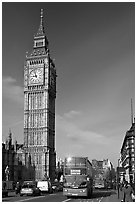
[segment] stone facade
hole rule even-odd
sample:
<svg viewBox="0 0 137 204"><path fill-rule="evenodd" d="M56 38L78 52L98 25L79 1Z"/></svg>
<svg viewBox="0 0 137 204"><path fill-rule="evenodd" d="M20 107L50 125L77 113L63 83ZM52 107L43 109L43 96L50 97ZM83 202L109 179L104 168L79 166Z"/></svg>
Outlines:
<svg viewBox="0 0 137 204"><path fill-rule="evenodd" d="M25 156L24 151L23 144L18 144L16 140L14 144L12 142L12 134L10 130L9 135L5 143L2 143L2 180L4 181L9 180L7 181L12 181L16 182L18 181L22 182L22 181L30 178L30 174L31 175L31 179L34 179L35 171L34 165L33 167L31 164L32 163L25 164ZM6 174L6 169L8 169L8 174Z"/></svg>
<svg viewBox="0 0 137 204"><path fill-rule="evenodd" d="M33 51L26 54L26 60L24 68L24 150L25 156L29 154L31 162L35 167L35 180L40 180L46 177L50 177L51 180L53 180L55 176L56 161L55 144L55 109L56 87L56 72L55 65L52 59L51 59L48 47L48 42L47 38L45 34L43 20L43 11L41 8L40 25L38 31L34 36Z"/></svg>
<svg viewBox="0 0 137 204"><path fill-rule="evenodd" d="M3 164L2 171L2 179L5 180L5 172L6 166L9 170L9 180L19 181L22 180L41 180L49 178L54 181L56 170L56 163L55 140L55 109L56 87L56 70L55 65L53 61L50 56L48 45L49 44L44 30L43 15L43 11L41 8L40 23L39 28L37 32L34 36L33 44L33 48L31 52L26 54L26 59L24 67L24 144L20 145L15 142L14 146L12 143L11 132L5 144L2 144L2 160Z"/></svg>
<svg viewBox="0 0 137 204"><path fill-rule="evenodd" d="M109 159L104 159L100 161L94 159L93 161L92 159L92 164L93 168L94 176L97 175L101 174L103 178L107 181L115 181L116 173L112 163Z"/></svg>
<svg viewBox="0 0 137 204"><path fill-rule="evenodd" d="M121 155L120 162L120 166L124 168L125 170L124 178L129 182L133 181L131 180L135 181L135 122L133 122L131 128L127 131L125 136L124 139L121 149L120 154Z"/></svg>

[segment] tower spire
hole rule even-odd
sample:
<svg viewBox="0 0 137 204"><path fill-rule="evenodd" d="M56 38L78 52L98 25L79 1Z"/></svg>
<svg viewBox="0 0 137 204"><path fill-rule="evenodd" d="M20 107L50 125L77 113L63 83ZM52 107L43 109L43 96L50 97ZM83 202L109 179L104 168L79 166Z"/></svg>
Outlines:
<svg viewBox="0 0 137 204"><path fill-rule="evenodd" d="M41 16L40 16L42 20L43 16L43 9L41 9Z"/></svg>
<svg viewBox="0 0 137 204"><path fill-rule="evenodd" d="M40 52L40 48L44 49L42 48L45 48L45 51L47 51L48 45L48 40L45 34L44 27L44 18L43 20L44 16L43 9L40 9L40 22L39 27L37 32L34 36L34 48L36 52L37 47ZM36 53L34 53L30 55L32 56L34 54L35 57L36 55ZM41 51L44 52L44 50Z"/></svg>
<svg viewBox="0 0 137 204"><path fill-rule="evenodd" d="M133 124L133 108L132 101L132 97L131 99L131 124Z"/></svg>
<svg viewBox="0 0 137 204"><path fill-rule="evenodd" d="M41 17L40 23L40 27L43 28L43 32L44 31L43 20L43 9L41 9L40 12L40 19Z"/></svg>
<svg viewBox="0 0 137 204"><path fill-rule="evenodd" d="M35 36L35 37L39 37L45 35L43 21L43 9L41 9L40 12L40 25L38 31Z"/></svg>

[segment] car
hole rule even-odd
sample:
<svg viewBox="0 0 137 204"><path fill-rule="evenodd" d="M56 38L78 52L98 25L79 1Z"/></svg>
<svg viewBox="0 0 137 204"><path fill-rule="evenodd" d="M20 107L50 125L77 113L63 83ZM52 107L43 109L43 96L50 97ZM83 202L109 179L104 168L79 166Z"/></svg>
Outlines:
<svg viewBox="0 0 137 204"><path fill-rule="evenodd" d="M36 184L30 183L24 183L21 188L20 192L20 196L27 195L33 195L33 196L37 195L41 195L41 192L39 188L37 188Z"/></svg>
<svg viewBox="0 0 137 204"><path fill-rule="evenodd" d="M8 190L6 189L2 189L2 197L8 197Z"/></svg>
<svg viewBox="0 0 137 204"><path fill-rule="evenodd" d="M6 188L6 182L2 181L2 197L7 197L8 195L8 190Z"/></svg>
<svg viewBox="0 0 137 204"><path fill-rule="evenodd" d="M32 184L37 185L37 181L29 180L27 181L23 181L22 185L27 184Z"/></svg>
<svg viewBox="0 0 137 204"><path fill-rule="evenodd" d="M43 193L52 193L52 191L51 182L49 181L38 181L37 184L37 189L38 187L42 194Z"/></svg>
<svg viewBox="0 0 137 204"><path fill-rule="evenodd" d="M53 183L52 184L52 188L54 192L63 191L63 184L59 182L55 182Z"/></svg>

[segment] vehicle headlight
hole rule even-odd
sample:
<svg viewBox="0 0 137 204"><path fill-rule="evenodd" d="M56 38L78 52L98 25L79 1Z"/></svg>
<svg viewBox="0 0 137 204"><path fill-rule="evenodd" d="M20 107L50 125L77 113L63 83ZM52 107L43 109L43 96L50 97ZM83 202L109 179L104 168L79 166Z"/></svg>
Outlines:
<svg viewBox="0 0 137 204"><path fill-rule="evenodd" d="M88 182L84 181L80 184L80 187L87 187L87 183Z"/></svg>
<svg viewBox="0 0 137 204"><path fill-rule="evenodd" d="M82 189L82 190L79 191L82 192L84 193L85 191L86 193L86 189Z"/></svg>
<svg viewBox="0 0 137 204"><path fill-rule="evenodd" d="M57 186L52 186L53 189L57 188L55 187Z"/></svg>
<svg viewBox="0 0 137 204"><path fill-rule="evenodd" d="M82 187L87 187L87 184L83 185L79 185Z"/></svg>

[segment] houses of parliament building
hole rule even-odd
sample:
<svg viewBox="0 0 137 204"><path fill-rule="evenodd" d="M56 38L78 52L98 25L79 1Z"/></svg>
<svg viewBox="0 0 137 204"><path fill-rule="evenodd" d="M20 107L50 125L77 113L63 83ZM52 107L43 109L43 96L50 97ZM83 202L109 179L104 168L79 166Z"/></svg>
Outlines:
<svg viewBox="0 0 137 204"><path fill-rule="evenodd" d="M7 165L8 166L11 178L10 179L18 180L23 179L30 179L41 180L45 178L49 178L53 180L55 176L56 159L55 144L55 110L56 88L56 70L55 65L53 61L50 56L49 47L49 43L45 33L44 26L43 15L43 11L41 8L40 17L40 24L37 32L34 36L33 43L33 47L32 51L26 53L26 58L24 66L24 144L20 145L16 142L12 146L12 134L10 130L9 136L2 148L3 170L2 169L3 179L5 179L4 171ZM12 157L11 162L10 161L9 157Z"/></svg>

